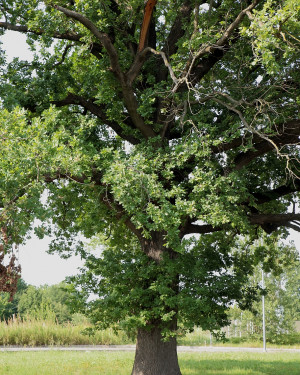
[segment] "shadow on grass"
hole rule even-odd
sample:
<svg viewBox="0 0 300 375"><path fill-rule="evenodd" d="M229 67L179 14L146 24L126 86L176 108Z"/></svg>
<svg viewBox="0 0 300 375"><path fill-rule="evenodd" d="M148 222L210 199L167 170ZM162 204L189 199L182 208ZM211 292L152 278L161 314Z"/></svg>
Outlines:
<svg viewBox="0 0 300 375"><path fill-rule="evenodd" d="M299 361L295 360L288 361L274 360L270 361L266 360L250 360L218 359L192 359L182 358L180 361L180 366L182 371L182 375L300 375L300 355L299 357Z"/></svg>

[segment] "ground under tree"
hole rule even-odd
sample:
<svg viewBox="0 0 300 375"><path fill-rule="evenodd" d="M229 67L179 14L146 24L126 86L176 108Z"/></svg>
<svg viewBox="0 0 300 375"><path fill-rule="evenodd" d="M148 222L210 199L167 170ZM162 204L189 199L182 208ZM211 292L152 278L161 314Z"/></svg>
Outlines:
<svg viewBox="0 0 300 375"><path fill-rule="evenodd" d="M16 59L7 65L1 53L1 125L0 197L3 249L9 251L11 244L23 242L35 219L43 222L35 231L41 237L55 227L53 249L63 253L83 251L72 243L78 232L90 237L98 234L107 241L107 250L101 259L95 259L94 275L104 275L116 284L110 287L103 281L97 289L106 296L99 303L99 310L105 311L105 325L118 321L129 329L138 331L137 351L132 375L180 375L176 351L176 332L199 324L205 329L216 330L227 322L226 309L235 300L243 307L249 307L256 291L243 288L253 266L272 246L253 256L235 245L241 235L252 241L264 230L273 242L289 228L300 230L297 207L300 187L299 176L299 3L295 0L278 1L266 0L242 1L150 0L145 3L141 0L11 1L0 1L1 31L12 30L25 34L32 49L39 45L38 52L31 62ZM90 286L93 275L88 272L85 282Z"/></svg>

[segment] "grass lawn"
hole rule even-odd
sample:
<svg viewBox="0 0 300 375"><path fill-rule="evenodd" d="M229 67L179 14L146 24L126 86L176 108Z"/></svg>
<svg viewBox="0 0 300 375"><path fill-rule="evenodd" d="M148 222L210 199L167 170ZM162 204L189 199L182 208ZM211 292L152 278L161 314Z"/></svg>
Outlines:
<svg viewBox="0 0 300 375"><path fill-rule="evenodd" d="M130 375L134 356L134 352L64 352L50 351L48 352L4 352L0 353L0 375L103 375ZM183 375L300 375L300 357L299 353L255 353L233 352L235 353L179 353L180 364Z"/></svg>

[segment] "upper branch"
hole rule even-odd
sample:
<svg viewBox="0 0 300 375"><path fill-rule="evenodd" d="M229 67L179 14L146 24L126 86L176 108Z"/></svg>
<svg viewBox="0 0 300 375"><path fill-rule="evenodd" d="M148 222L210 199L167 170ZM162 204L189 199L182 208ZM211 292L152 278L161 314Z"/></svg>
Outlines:
<svg viewBox="0 0 300 375"><path fill-rule="evenodd" d="M221 36L215 43L207 45L201 48L194 54L189 58L187 62L181 78L177 85L173 89L174 92L184 88L189 83L195 80L199 81L203 76L207 74L214 65L222 58L229 48L229 41L232 37L235 31L243 20L247 13L251 12L258 4L261 0L255 0L249 6L241 11L235 19L228 27Z"/></svg>
<svg viewBox="0 0 300 375"><path fill-rule="evenodd" d="M132 84L132 83L138 75L149 54L152 51L148 48L146 48L146 37L149 30L150 23L153 9L157 1L149 0L147 4L146 4L143 22L141 29L139 47L138 51L134 60L130 68L127 73L127 78L129 83ZM187 0L181 7L175 20L168 37L164 47L163 46L162 52L156 52L164 55L171 55L175 53L178 48L176 44L180 38L184 35L185 29L183 26L183 19L190 17L193 9L190 3L190 0ZM157 69L158 80L161 81L166 79L168 70L167 72L162 65L162 69Z"/></svg>
<svg viewBox="0 0 300 375"><path fill-rule="evenodd" d="M165 53L169 56L173 55L179 49L177 44L180 38L185 34L186 30L184 26L184 19L190 19L193 12L193 8L190 0L186 0L180 8L178 12L177 16L172 26L167 39L164 46L162 50ZM207 1L201 1L201 3L205 3Z"/></svg>
<svg viewBox="0 0 300 375"><path fill-rule="evenodd" d="M66 16L78 21L94 34L106 50L109 56L112 70L121 84L122 92L125 105L132 120L136 128L139 129L145 138L155 137L157 135L149 125L147 125L141 116L138 112L138 105L136 97L129 83L127 78L121 69L119 62L118 53L110 39L109 35L105 33L99 31L93 22L81 14L71 10L62 7L57 5L53 5L55 8L65 14Z"/></svg>
<svg viewBox="0 0 300 375"><path fill-rule="evenodd" d="M0 22L0 28L7 30L15 31L23 33L30 33L38 35L42 35L46 32L42 29L31 29L24 25L15 25L11 23L7 22ZM52 35L54 38L73 41L79 41L82 36L76 33L69 31L71 32L62 33L54 32Z"/></svg>
<svg viewBox="0 0 300 375"><path fill-rule="evenodd" d="M7 30L15 31L23 33L29 33L37 35L45 35L46 31L40 28L38 29L31 29L24 25L16 25L6 22L0 22L0 28ZM71 31L63 33L55 32L54 31L51 35L53 38L63 40L78 42L82 43L81 41L82 35L76 33ZM93 43L91 46L90 50L92 54L93 54L97 57L99 57L99 52L103 51L102 50L102 45L101 45L97 43Z"/></svg>
<svg viewBox="0 0 300 375"><path fill-rule="evenodd" d="M56 5L52 6L66 15L66 16L78 21L89 30L91 31L93 35L97 38L106 50L109 56L112 69L120 79L122 75L122 72L119 63L118 55L116 50L108 34L99 31L95 24L90 20L86 17L81 14L63 7Z"/></svg>
<svg viewBox="0 0 300 375"><path fill-rule="evenodd" d="M140 39L138 48L138 52L141 52L145 47L149 31L150 24L152 16L153 10L157 2L157 0L148 0L145 7L144 13L144 17L141 29L140 35Z"/></svg>

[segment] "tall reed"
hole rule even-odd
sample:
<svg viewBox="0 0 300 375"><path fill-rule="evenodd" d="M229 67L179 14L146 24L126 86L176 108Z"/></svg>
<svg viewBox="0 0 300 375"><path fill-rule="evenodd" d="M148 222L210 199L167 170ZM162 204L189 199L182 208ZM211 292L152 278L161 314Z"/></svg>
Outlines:
<svg viewBox="0 0 300 375"><path fill-rule="evenodd" d="M62 345L66 346L73 345L96 345L131 344L132 340L129 339L123 331L117 334L111 329L101 331L97 331L92 335L88 335L84 334L84 329L91 327L87 324L83 325L76 325L69 323L63 325L59 324L53 319L42 320L40 319L27 317L27 318L14 317L5 322L4 321L0 322L0 345L8 346L9 345L34 346L52 346Z"/></svg>

